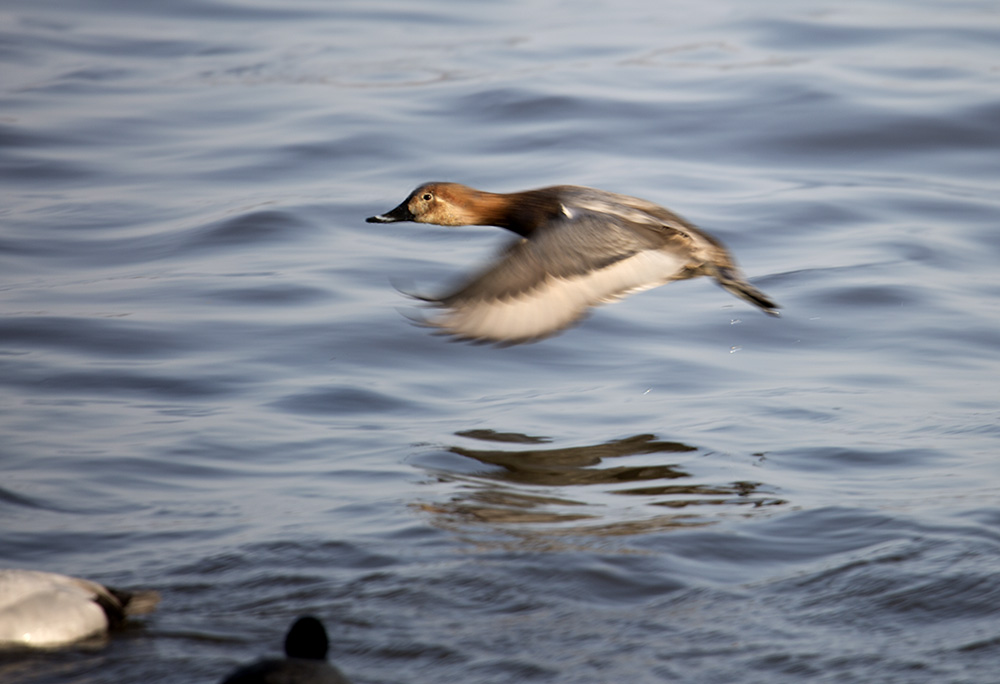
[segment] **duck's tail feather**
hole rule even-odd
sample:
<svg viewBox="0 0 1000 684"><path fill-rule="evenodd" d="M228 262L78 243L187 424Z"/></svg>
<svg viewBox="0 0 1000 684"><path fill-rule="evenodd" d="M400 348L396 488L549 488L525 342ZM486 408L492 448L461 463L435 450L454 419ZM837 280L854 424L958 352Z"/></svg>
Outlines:
<svg viewBox="0 0 1000 684"><path fill-rule="evenodd" d="M111 630L120 628L128 616L151 613L160 601L160 593L152 590L128 591L104 586L88 580L73 578L77 584L92 593L92 600L102 608L106 616Z"/></svg>
<svg viewBox="0 0 1000 684"><path fill-rule="evenodd" d="M773 316L779 316L779 305L772 300L768 296L748 282L739 271L731 267L715 266L712 274L721 286L736 296L758 307L767 314Z"/></svg>

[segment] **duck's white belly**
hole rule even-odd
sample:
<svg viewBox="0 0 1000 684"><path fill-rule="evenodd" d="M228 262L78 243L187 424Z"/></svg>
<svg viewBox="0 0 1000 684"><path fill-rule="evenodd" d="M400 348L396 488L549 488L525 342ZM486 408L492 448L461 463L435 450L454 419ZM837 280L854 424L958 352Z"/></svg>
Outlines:
<svg viewBox="0 0 1000 684"><path fill-rule="evenodd" d="M462 301L430 320L431 324L464 338L499 341L522 341L540 338L558 331L580 318L589 307L618 300L630 294L658 286L677 278L686 263L685 259L673 253L657 250L646 250L604 268L573 277L548 277L532 289L511 297Z"/></svg>

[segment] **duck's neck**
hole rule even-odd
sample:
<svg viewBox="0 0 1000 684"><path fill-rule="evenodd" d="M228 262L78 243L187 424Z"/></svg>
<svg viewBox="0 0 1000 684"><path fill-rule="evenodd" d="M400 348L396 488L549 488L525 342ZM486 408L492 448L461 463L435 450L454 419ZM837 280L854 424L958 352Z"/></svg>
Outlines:
<svg viewBox="0 0 1000 684"><path fill-rule="evenodd" d="M476 199L482 218L477 224L501 227L527 238L540 226L558 217L561 212L561 206L559 202L548 189L505 194L484 192Z"/></svg>

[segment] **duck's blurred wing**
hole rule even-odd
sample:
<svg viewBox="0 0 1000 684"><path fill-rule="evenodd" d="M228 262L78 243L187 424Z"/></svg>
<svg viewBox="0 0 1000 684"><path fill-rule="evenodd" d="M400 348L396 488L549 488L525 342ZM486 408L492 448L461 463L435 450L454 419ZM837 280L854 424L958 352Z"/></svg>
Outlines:
<svg viewBox="0 0 1000 684"><path fill-rule="evenodd" d="M556 333L582 318L591 306L615 300L632 293L685 277L690 258L690 238L682 233L661 229L637 230L605 215L585 212L546 226L532 237L512 244L498 260L455 291L427 301L441 308L441 312L426 322L462 339L513 344L537 340Z"/></svg>

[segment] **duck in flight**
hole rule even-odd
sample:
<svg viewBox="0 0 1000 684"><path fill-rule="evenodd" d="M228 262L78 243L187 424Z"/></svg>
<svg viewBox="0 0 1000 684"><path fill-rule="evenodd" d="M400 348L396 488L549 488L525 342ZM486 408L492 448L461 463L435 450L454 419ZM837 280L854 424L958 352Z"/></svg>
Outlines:
<svg viewBox="0 0 1000 684"><path fill-rule="evenodd" d="M565 185L505 194L484 192L457 183L433 182L418 186L396 209L365 219L370 223L416 222L447 226L486 225L504 228L520 236L493 262L455 290L436 297L418 297L441 310L426 323L460 339L508 344L536 341L559 332L582 318L593 305L616 301L628 295L674 281L708 275L731 293L776 317L779 306L747 281L722 242L659 205L634 197L586 187Z"/></svg>

